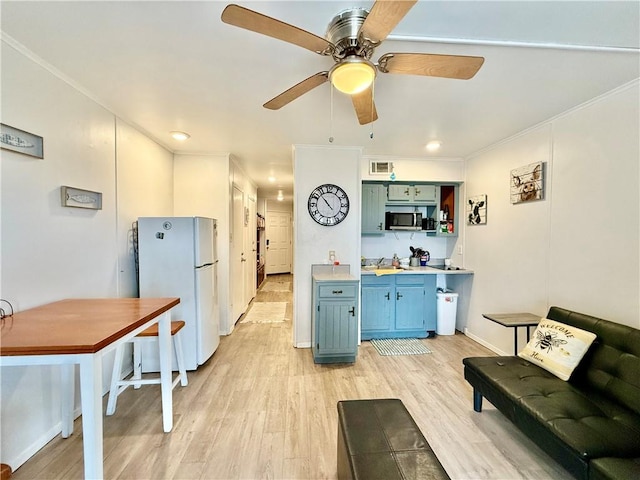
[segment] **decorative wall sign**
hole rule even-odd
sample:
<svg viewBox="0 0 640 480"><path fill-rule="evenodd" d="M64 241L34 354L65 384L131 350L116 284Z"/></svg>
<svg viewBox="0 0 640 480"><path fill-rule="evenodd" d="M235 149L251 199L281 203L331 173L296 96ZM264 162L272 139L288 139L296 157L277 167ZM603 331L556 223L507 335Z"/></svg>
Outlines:
<svg viewBox="0 0 640 480"><path fill-rule="evenodd" d="M544 198L543 162L537 162L515 169L511 171L511 182L510 199L512 204L527 202L535 200L540 200Z"/></svg>
<svg viewBox="0 0 640 480"><path fill-rule="evenodd" d="M62 206L69 207L81 208L98 210L102 210L102 193L75 188L67 186L61 186L61 194Z"/></svg>
<svg viewBox="0 0 640 480"><path fill-rule="evenodd" d="M0 124L0 147L4 149L13 151L38 158L43 159L43 138L39 136L26 132L4 124Z"/></svg>
<svg viewBox="0 0 640 480"><path fill-rule="evenodd" d="M486 224L487 218L486 219L487 209L487 198L486 194L482 194L468 198L466 207L467 219L467 225L475 225Z"/></svg>

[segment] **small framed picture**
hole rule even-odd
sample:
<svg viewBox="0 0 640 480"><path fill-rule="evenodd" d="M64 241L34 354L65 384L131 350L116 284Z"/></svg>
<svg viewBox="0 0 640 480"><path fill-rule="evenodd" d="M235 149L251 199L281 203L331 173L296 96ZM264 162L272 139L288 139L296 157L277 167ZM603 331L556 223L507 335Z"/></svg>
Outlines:
<svg viewBox="0 0 640 480"><path fill-rule="evenodd" d="M4 149L20 153L41 159L43 159L43 138L34 134L3 124L0 124L0 147Z"/></svg>
<svg viewBox="0 0 640 480"><path fill-rule="evenodd" d="M467 225L479 225L487 223L487 198L486 193L468 198L466 207L467 219Z"/></svg>
<svg viewBox="0 0 640 480"><path fill-rule="evenodd" d="M102 193L98 192L90 191L67 186L61 186L61 196L62 206L98 210L102 210Z"/></svg>
<svg viewBox="0 0 640 480"><path fill-rule="evenodd" d="M542 200L544 197L544 180L543 175L544 173L543 162L537 162L512 170L511 173L510 199L512 204L527 202L537 200Z"/></svg>

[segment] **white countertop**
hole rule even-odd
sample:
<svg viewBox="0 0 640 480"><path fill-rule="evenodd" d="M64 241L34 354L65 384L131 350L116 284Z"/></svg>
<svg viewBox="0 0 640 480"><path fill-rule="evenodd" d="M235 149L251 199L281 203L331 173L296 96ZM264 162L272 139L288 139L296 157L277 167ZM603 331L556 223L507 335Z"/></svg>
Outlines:
<svg viewBox="0 0 640 480"><path fill-rule="evenodd" d="M350 274L350 265L346 264L332 265L317 264L312 266L312 278L317 281L327 282L332 281L358 281L358 278Z"/></svg>
<svg viewBox="0 0 640 480"><path fill-rule="evenodd" d="M312 278L317 281L325 282L334 281L358 281L358 278L350 274L346 273L341 273L338 272L334 273L317 273L312 275Z"/></svg>
<svg viewBox="0 0 640 480"><path fill-rule="evenodd" d="M427 266L419 266L417 267L404 267L396 271L390 272L389 269L382 268L381 270L383 275L396 275L419 274L428 274L435 275L439 274L444 275L466 275L475 273L471 270L444 270ZM377 270L369 270L361 269L361 275L376 275Z"/></svg>

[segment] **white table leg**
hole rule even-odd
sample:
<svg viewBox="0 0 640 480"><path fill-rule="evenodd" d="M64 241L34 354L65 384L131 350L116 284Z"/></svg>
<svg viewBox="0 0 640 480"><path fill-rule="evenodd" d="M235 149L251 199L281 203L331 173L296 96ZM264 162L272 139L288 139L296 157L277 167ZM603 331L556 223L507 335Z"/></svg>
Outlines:
<svg viewBox="0 0 640 480"><path fill-rule="evenodd" d="M61 400L62 422L62 437L67 438L73 433L73 429L75 398L75 364L65 364L61 365Z"/></svg>
<svg viewBox="0 0 640 480"><path fill-rule="evenodd" d="M161 380L163 427L164 432L171 432L173 421L172 404L172 379L171 360L172 358L170 325L171 321L169 312L166 312L159 317L158 328L159 351L160 359Z"/></svg>
<svg viewBox="0 0 640 480"><path fill-rule="evenodd" d="M102 359L100 354L88 354L81 356L80 371L82 415L84 459L84 479L103 479L103 431L102 408Z"/></svg>

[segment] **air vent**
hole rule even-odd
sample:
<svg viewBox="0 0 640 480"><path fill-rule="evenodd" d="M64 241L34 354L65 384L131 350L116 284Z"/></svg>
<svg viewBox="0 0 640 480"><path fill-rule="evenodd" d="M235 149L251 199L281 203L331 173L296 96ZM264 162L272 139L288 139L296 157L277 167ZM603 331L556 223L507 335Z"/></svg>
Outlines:
<svg viewBox="0 0 640 480"><path fill-rule="evenodd" d="M374 175L382 175L389 174L393 172L393 163L391 162L371 161L370 163L369 174Z"/></svg>

